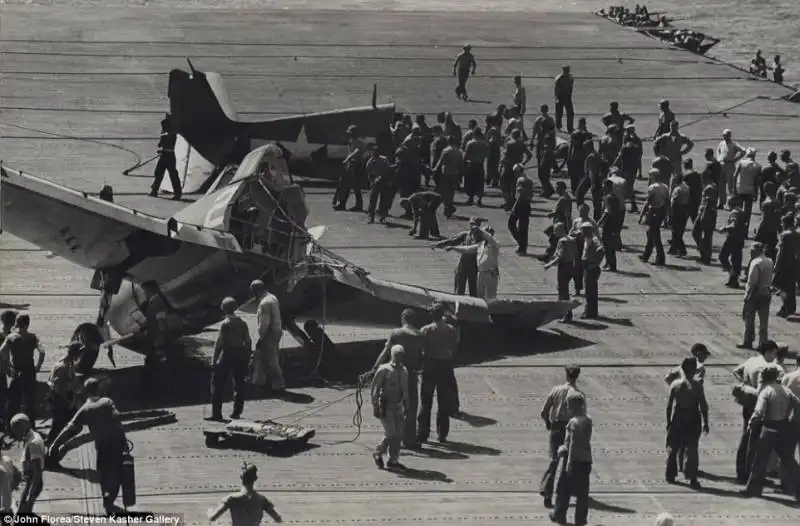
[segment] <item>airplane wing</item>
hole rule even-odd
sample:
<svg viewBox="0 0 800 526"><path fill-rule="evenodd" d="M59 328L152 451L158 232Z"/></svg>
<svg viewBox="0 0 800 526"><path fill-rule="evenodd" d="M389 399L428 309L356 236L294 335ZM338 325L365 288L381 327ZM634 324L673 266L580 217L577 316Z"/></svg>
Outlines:
<svg viewBox="0 0 800 526"><path fill-rule="evenodd" d="M180 242L196 244L210 248L238 252L242 251L233 235L196 225L187 225L174 219L168 220L151 216L117 204L105 201L88 194L0 165L1 203L4 229L16 236L75 264L90 269L102 269L124 264L132 258L139 260L173 251Z"/></svg>
<svg viewBox="0 0 800 526"><path fill-rule="evenodd" d="M381 133L388 132L395 105L377 105L281 118L258 122L241 122L233 108L220 75L210 72L201 72L191 67L191 73L176 69L170 71L168 92L172 122L178 135L175 149L178 172L182 179L184 194L202 192L210 186L221 168L228 164L239 163L250 150L269 142L279 142L296 159L308 159L312 164L325 161L329 156L341 156L347 144L346 128L350 125L356 125L363 136L376 142ZM166 178L160 189L172 192L171 184Z"/></svg>

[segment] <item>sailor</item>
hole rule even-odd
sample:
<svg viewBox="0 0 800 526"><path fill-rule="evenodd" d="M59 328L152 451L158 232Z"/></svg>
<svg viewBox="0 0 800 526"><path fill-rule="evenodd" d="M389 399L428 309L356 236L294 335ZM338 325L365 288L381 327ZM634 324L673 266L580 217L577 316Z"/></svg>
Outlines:
<svg viewBox="0 0 800 526"><path fill-rule="evenodd" d="M641 150L634 142L630 141L623 144L617 157L612 163L619 168L620 174L626 181L625 192L625 198L630 204L630 212L635 214L638 210L635 198L634 185L637 173L641 166Z"/></svg>
<svg viewBox="0 0 800 526"><path fill-rule="evenodd" d="M460 126L455 122L451 113L446 111L443 124L443 129L446 136L453 137L455 140L455 145L458 147L462 142L462 131Z"/></svg>
<svg viewBox="0 0 800 526"><path fill-rule="evenodd" d="M575 197L578 204L584 203L586 193L591 191L591 195L593 207L593 217L598 221L602 213L602 184L606 177L602 165L602 161L594 148L594 144L592 140L588 140L583 143L585 153L584 168L584 175L583 179L579 184Z"/></svg>
<svg viewBox="0 0 800 526"><path fill-rule="evenodd" d="M575 496L575 525L586 526L587 522L589 505L590 476L592 469L592 459L591 442L593 426L592 419L586 413L586 401L584 395L579 393L572 393L567 399L567 404L572 417L567 424L564 444L558 449L558 456L566 460L562 476L559 480L555 509L550 513L550 519L555 522L564 523L569 506L570 497Z"/></svg>
<svg viewBox="0 0 800 526"><path fill-rule="evenodd" d="M363 210L363 197L361 192L362 184L364 177L364 159L366 152L366 143L360 138L359 131L355 125L351 125L347 127L348 143L348 156L343 160L344 172L341 177L335 196L334 210L345 211L351 191L355 197L355 206L350 209L352 211L359 211Z"/></svg>
<svg viewBox="0 0 800 526"><path fill-rule="evenodd" d="M72 342L68 347L66 355L56 363L51 372L48 383L50 387L49 399L52 415L52 423L47 439L48 444L52 443L58 435L62 431L74 414L76 400L74 395L76 387L75 382L75 366L83 350L82 344L78 342Z"/></svg>
<svg viewBox="0 0 800 526"><path fill-rule="evenodd" d="M781 381L782 385L788 388L796 396L800 397L800 353L795 357L796 365L794 371L791 372L784 375ZM794 411L791 421L794 432L793 442L791 450L795 452L800 444L800 411Z"/></svg>
<svg viewBox="0 0 800 526"><path fill-rule="evenodd" d="M160 292L158 284L153 280L148 280L141 284L145 297L141 310L145 317L146 323L144 332L148 343L148 351L145 357L143 375L143 380L148 381L153 368L158 360L159 352L164 352L167 339L165 317L168 313L169 307Z"/></svg>
<svg viewBox="0 0 800 526"><path fill-rule="evenodd" d="M268 291L263 281L255 279L250 285L252 296L258 304L256 316L258 334L252 367L250 383L257 387L270 389L274 392L282 392L285 388L285 383L280 361L280 342L283 332L282 317L278 298Z"/></svg>
<svg viewBox="0 0 800 526"><path fill-rule="evenodd" d="M800 187L800 166L792 159L790 150L782 150L780 154L780 161L784 163L784 171L786 172L789 182L789 187Z"/></svg>
<svg viewBox="0 0 800 526"><path fill-rule="evenodd" d="M602 245L595 235L596 226L591 222L586 222L581 225L581 235L583 238L583 248L581 260L581 265L583 273L583 283L585 290L585 299L586 303L584 312L581 318L588 319L598 319L598 283L601 272L600 266L602 262L604 254Z"/></svg>
<svg viewBox="0 0 800 526"><path fill-rule="evenodd" d="M455 251L461 253L476 253L478 270L477 283L478 296L486 300L492 300L496 298L497 291L499 280L499 245L495 238L493 229L489 227L485 229L477 229L477 243L469 246L450 246L445 249L449 251Z"/></svg>
<svg viewBox="0 0 800 526"><path fill-rule="evenodd" d="M582 256L584 248L584 236L581 229L584 223L590 223L593 227L593 235L597 233L597 223L590 217L588 205L584 204L578 207L578 217L573 220L571 225L568 225L569 229L568 233L570 237L576 240L577 250L577 256L575 264L575 278L574 276L576 295L580 295L583 289L583 275Z"/></svg>
<svg viewBox="0 0 800 526"><path fill-rule="evenodd" d="M735 199L743 204L743 211L747 230L749 230L750 221L752 213L752 207L757 198L760 186L761 165L755 160L756 154L756 148L746 148L745 156L737 165L734 173L735 189Z"/></svg>
<svg viewBox="0 0 800 526"><path fill-rule="evenodd" d="M556 143L555 134L544 136L541 151L541 157L537 169L537 174L542 189L540 196L546 199L552 196L556 192L551 182L551 176L556 166Z"/></svg>
<svg viewBox="0 0 800 526"><path fill-rule="evenodd" d="M672 161L664 155L660 151L656 151L656 157L651 162L651 168L657 169L658 175L658 179L665 182L671 181L674 171ZM648 177L648 185L654 183L656 179L652 177Z"/></svg>
<svg viewBox="0 0 800 526"><path fill-rule="evenodd" d="M486 139L488 146L488 150L486 162L486 183L495 188L499 187L500 176L499 167L503 143L503 139L500 127L491 116L487 116L486 121Z"/></svg>
<svg viewBox="0 0 800 526"><path fill-rule="evenodd" d="M607 127L613 124L617 126L617 130L620 142L623 142L623 134L627 123L628 124L633 124L636 120L629 115L619 111L619 102L614 101L609 104L609 112L601 118L603 125Z"/></svg>
<svg viewBox="0 0 800 526"><path fill-rule="evenodd" d="M426 443L430 435L430 424L434 392L436 393L438 408L436 426L439 443L446 443L450 428L450 417L458 412L457 391L454 372L454 358L460 339L460 330L446 319L444 305L436 304L431 308L430 313L433 321L421 329L423 344L423 367L420 397L420 411L418 417L418 430L417 443L422 444Z"/></svg>
<svg viewBox="0 0 800 526"><path fill-rule="evenodd" d="M100 385L97 379L89 377L84 384L84 391L87 396L86 402L78 410L64 430L60 433L50 447L48 456L56 466L67 452L61 450L64 444L79 433L84 426L88 426L95 445L96 453L96 467L99 476L104 510L109 514L120 511L114 504L121 488L123 455L128 448L124 431L122 427L119 414L113 401L109 398L100 396Z"/></svg>
<svg viewBox="0 0 800 526"><path fill-rule="evenodd" d="M800 501L800 488L797 484L800 479L800 471L794 456L793 445L793 430L790 421L791 413L800 411L800 399L790 389L778 383L780 371L776 366L767 366L760 371L763 387L759 394L749 425L751 430L760 424L760 431L753 459L750 475L743 495L749 497L760 496L763 488L765 475L770 458L776 452L780 459L782 469L786 470L789 475L787 482L792 486L788 489L794 492L796 501Z"/></svg>
<svg viewBox="0 0 800 526"><path fill-rule="evenodd" d="M687 215L692 221L696 220L699 208L702 198L703 185L701 176L693 167L693 162L691 157L683 160L683 180L686 184L689 190L689 195L687 209Z"/></svg>
<svg viewBox="0 0 800 526"><path fill-rule="evenodd" d="M741 385L735 387L734 395L739 390L746 389L757 393L763 387L761 373L765 366L776 362L778 353L778 346L772 340L768 340L758 347L759 355L750 358L741 364L732 371L732 375ZM737 482L744 484L749 477L752 461L752 454L757 438L755 434L750 432L750 420L753 413L756 400L747 398L741 401L742 408L743 426L736 457L736 466Z"/></svg>
<svg viewBox="0 0 800 526"><path fill-rule="evenodd" d="M372 381L371 396L374 416L380 420L384 429L384 436L373 454L373 458L379 469L405 469L403 465L399 463L399 456L401 444L404 435L405 419L414 416L408 413L409 405L409 383L407 370L403 363L405 351L401 345L393 345L390 351L391 357L390 362L379 366L376 371ZM388 452L389 458L388 463L385 467L383 456Z"/></svg>
<svg viewBox="0 0 800 526"><path fill-rule="evenodd" d="M553 228L554 236L558 238L555 252L552 260L551 260L544 265L545 270L557 265L557 285L558 299L561 301L569 301L570 297L570 282L576 277L576 261L578 261L578 255L577 244L575 238L568 235L565 226L561 223L556 223ZM565 316L563 321L571 321L573 316L571 310Z"/></svg>
<svg viewBox="0 0 800 526"><path fill-rule="evenodd" d="M370 154L365 166L367 179L369 183L370 190L368 208L367 210L369 223L374 223L376 212L377 212L381 223L385 222L388 211L386 207L387 195L391 190L394 183L393 171L388 159L382 155L375 149L370 149Z"/></svg>
<svg viewBox="0 0 800 526"><path fill-rule="evenodd" d="M750 66L750 73L756 76L763 78L767 78L767 67L766 60L763 58L761 50L757 50L755 57L752 60Z"/></svg>
<svg viewBox="0 0 800 526"><path fill-rule="evenodd" d="M15 324L16 331L8 334L0 347L0 360L4 363L6 371L11 371L12 377L8 393L8 415L18 414L24 404L25 412L34 428L36 427L36 389L37 385L36 376L42 366L45 356L45 352L37 336L29 331L30 317L25 314L17 317ZM34 351L38 352L38 361L34 364Z"/></svg>
<svg viewBox="0 0 800 526"><path fill-rule="evenodd" d="M212 362L211 394L212 402L212 413L209 421L222 421L223 390L232 376L234 387L234 401L231 419L239 419L244 408L246 380L252 353L252 344L248 328L245 322L236 315L237 303L233 298L227 297L222 301L221 308L225 317L219 329L219 333L215 344Z"/></svg>
<svg viewBox="0 0 800 526"><path fill-rule="evenodd" d="M780 206L776 199L776 186L772 181L763 185L761 194L765 196L760 206L762 219L755 233L755 240L764 243L765 247L765 254L772 259L775 259L779 233L781 232L781 223Z"/></svg>
<svg viewBox="0 0 800 526"><path fill-rule="evenodd" d="M176 159L174 150L177 136L173 126L171 117L168 114L161 122L161 132L158 144L158 151L159 159L156 166L154 174L154 179L149 196L156 198L164 177L166 171L169 173L173 194L172 200L181 200L182 194L182 186L176 166Z"/></svg>
<svg viewBox="0 0 800 526"><path fill-rule="evenodd" d="M404 309L401 315L401 327L392 331L389 335L383 350L376 360L371 372L373 377L381 365L390 361L391 351L396 346L402 347L404 351L403 364L406 368L408 380L408 397L406 409L407 416L405 420L402 443L405 448L414 449L419 447L417 440L417 423L416 419L419 403L419 373L422 365L423 341L420 331L419 314L412 309Z"/></svg>
<svg viewBox="0 0 800 526"><path fill-rule="evenodd" d="M731 202L732 208L727 224L721 227L719 231L726 234L726 238L720 250L718 258L724 270L729 273L729 279L726 285L731 288L739 288L739 280L742 270L743 253L747 232L745 217L742 210L743 203L737 200Z"/></svg>
<svg viewBox="0 0 800 526"><path fill-rule="evenodd" d="M18 414L11 418L10 425L11 432L16 439L23 441L23 450L21 462L23 477L25 485L20 498L17 513L31 513L35 503L43 488L43 482L42 478L46 457L46 449L43 438L31 427L31 422L25 414Z"/></svg>
<svg viewBox="0 0 800 526"><path fill-rule="evenodd" d="M778 187L786 177L786 174L781 166L777 164L778 154L774 151L770 151L767 156L767 164L762 167L760 179L761 183L760 202L763 202L766 196L764 190L765 185L769 182L772 183L777 192Z"/></svg>
<svg viewBox="0 0 800 526"><path fill-rule="evenodd" d="M464 155L458 147L458 138L449 134L447 138L447 146L443 151L436 166L433 168L434 172L440 172L440 178L437 186L437 190L442 196L444 204L444 214L446 218L450 218L455 212L454 199L455 192L461 180L464 168Z"/></svg>
<svg viewBox="0 0 800 526"><path fill-rule="evenodd" d="M14 504L13 494L17 489L22 479L22 474L9 456L3 455L0 458L0 516L6 516L13 517L14 512L12 507Z"/></svg>
<svg viewBox="0 0 800 526"><path fill-rule="evenodd" d="M519 164L526 165L530 160L532 155L522 137L522 133L518 130L514 130L511 135L511 138L505 143L501 161L502 168L501 173L500 185L504 201L504 208L510 211L515 195L515 186L517 177L513 168Z"/></svg>
<svg viewBox="0 0 800 526"><path fill-rule="evenodd" d="M679 126L678 122L674 120L670 122L670 132L665 134L657 138L654 147L654 151L659 155L663 155L671 161L673 169L673 173L680 173L682 169L682 158L690 153L694 146L694 142L679 131Z"/></svg>
<svg viewBox="0 0 800 526"><path fill-rule="evenodd" d="M729 129L725 129L722 136L722 140L719 144L716 151L716 160L721 164L723 181L719 182L720 186L720 199L726 205L728 205L728 198L732 197L736 195L736 183L734 175L736 171L736 165L745 155L746 151L736 142L732 139L732 131Z"/></svg>
<svg viewBox="0 0 800 526"><path fill-rule="evenodd" d="M0 428L5 428L7 421L7 416L8 389L7 378L10 374L8 360L3 360L0 354ZM7 336L11 334L15 324L17 316L16 311L10 310L4 310L0 316L0 321L2 324L2 331L0 331L0 349Z"/></svg>
<svg viewBox="0 0 800 526"><path fill-rule="evenodd" d="M636 175L640 180L643 176L642 169L643 145L642 140L636 133L636 128L634 124L630 124L625 127L625 133L622 139L623 143L632 142L639 152L639 165Z"/></svg>
<svg viewBox="0 0 800 526"><path fill-rule="evenodd" d="M604 202L603 214L597 224L602 228L602 235L601 240L605 257L606 265L603 269L612 272L617 272L617 264L616 253L620 246L620 233L624 218L623 214L624 206L623 202L613 193L613 182L608 179L603 182Z"/></svg>
<svg viewBox="0 0 800 526"><path fill-rule="evenodd" d="M533 124L531 140L531 147L535 148L537 163L541 165L545 144L554 141L556 128L554 119L549 114L549 107L545 104L540 107L541 114L536 119Z"/></svg>
<svg viewBox="0 0 800 526"><path fill-rule="evenodd" d="M658 125L653 137L656 141L660 136L669 133L671 124L675 119L675 115L670 108L670 101L662 99L659 103Z"/></svg>
<svg viewBox="0 0 800 526"><path fill-rule="evenodd" d="M209 511L208 516L209 520L213 522L220 518L226 511L230 512L232 526L258 526L261 522L264 513L268 514L276 523L282 523L283 519L276 509L273 503L265 496L254 489L254 485L257 479L257 467L252 464L243 463L241 477L242 487L240 491L225 498L221 504L214 510Z"/></svg>
<svg viewBox="0 0 800 526"><path fill-rule="evenodd" d="M710 171L706 169L703 174L703 182L704 186L697 217L693 224L692 236L697 246L700 258L699 260L702 264L709 265L711 261L713 242L713 234L716 227L717 215L717 205L719 201L717 186Z"/></svg>
<svg viewBox="0 0 800 526"><path fill-rule="evenodd" d="M409 126L406 125L404 115L398 112L394 114L390 130L392 137L392 141L393 145L392 152L396 151L396 149L400 147L405 139L411 131Z"/></svg>
<svg viewBox="0 0 800 526"><path fill-rule="evenodd" d="M771 69L773 70L773 81L779 84L783 84L785 70L782 65L780 55L775 55L773 64Z"/></svg>
<svg viewBox="0 0 800 526"><path fill-rule="evenodd" d="M737 347L745 349L752 349L755 336L755 318L758 314L759 322L759 346L768 340L768 331L769 311L771 299L771 287L773 275L773 262L763 254L764 248L763 243L755 242L751 247L751 257L745 289L743 316L745 327L743 343Z"/></svg>
<svg viewBox="0 0 800 526"><path fill-rule="evenodd" d="M781 221L782 225L782 231L780 235L775 262L775 274L773 280L773 286L781 292L782 300L782 306L776 315L786 318L796 313L796 301L798 274L797 268L800 255L800 233L794 228L794 218L790 216L784 216ZM762 207L762 216L764 212Z"/></svg>
<svg viewBox="0 0 800 526"><path fill-rule="evenodd" d="M476 119L469 119L468 122L466 131L463 135L462 139L460 143L460 149L465 150L467 144L473 137L476 129L478 129L478 123Z"/></svg>
<svg viewBox="0 0 800 526"><path fill-rule="evenodd" d="M454 293L460 295L464 295L468 288L470 296L476 297L478 293L477 282L477 255L473 253L467 252L462 253L455 271L454 282ZM479 238L479 232L482 219L474 217L469 220L469 226L468 230L462 232L448 239L442 241L432 246L432 249L441 248L458 245L469 246L476 244Z"/></svg>
<svg viewBox="0 0 800 526"><path fill-rule="evenodd" d="M667 407L667 441L668 455L666 469L666 481L673 485L678 472L678 457L685 449L686 459L684 467L684 472L692 488L699 490L700 486L697 479L698 461L698 443L702 424L702 432L709 433L708 406L704 391L703 384L695 381L694 377L697 371L697 361L693 358L685 358L681 366L683 376L672 382Z"/></svg>
<svg viewBox="0 0 800 526"><path fill-rule="evenodd" d="M519 75L515 75L513 79L515 90L513 95L512 104L516 114L519 115L520 120L524 120L524 116L526 112L526 92L525 88L522 84L522 77Z"/></svg>
<svg viewBox="0 0 800 526"><path fill-rule="evenodd" d="M647 241L643 253L640 257L640 260L647 263L654 248L656 252L655 265L660 266L665 265L665 254L661 237L661 226L666 217L666 210L669 203L669 188L659 179L661 176L657 170L651 169L649 174L651 178L655 178L656 182L652 183L648 188L648 196L640 217L639 222L646 217L646 223L648 227L647 234Z"/></svg>
<svg viewBox="0 0 800 526"><path fill-rule="evenodd" d="M464 149L465 171L464 190L468 197L465 204L469 206L474 204L474 198L477 198L477 202L478 206L482 206L482 200L484 192L484 187L485 171L484 166L489 154L489 147L480 128L476 127L471 138L466 144Z"/></svg>
<svg viewBox="0 0 800 526"><path fill-rule="evenodd" d="M672 191L669 210L670 210L670 222L672 233L670 244L669 254L684 257L687 255L686 246L683 238L688 220L690 193L689 187L685 182L682 174L678 174L674 179L675 185Z"/></svg>
<svg viewBox="0 0 800 526"><path fill-rule="evenodd" d="M517 189L517 197L511 209L508 222L508 229L518 246L515 254L524 255L527 253L531 206L531 197L529 189L530 185L522 184L518 184ZM524 183L525 178L522 178ZM521 165L516 166L521 167Z"/></svg>
<svg viewBox="0 0 800 526"><path fill-rule="evenodd" d="M608 126L604 135L600 140L598 147L598 152L603 163L602 165L605 178L619 155L622 145L618 138L618 132L616 125L612 125Z"/></svg>
<svg viewBox="0 0 800 526"><path fill-rule="evenodd" d="M442 198L440 194L432 190L421 190L400 201L401 206L408 206L413 211L414 223L409 234L417 239L429 239L430 237L439 238L440 232L436 215L438 209L442 202Z"/></svg>
<svg viewBox="0 0 800 526"><path fill-rule="evenodd" d="M555 78L554 83L554 90L556 109L556 128L562 130L562 115L566 109L567 125L567 132L571 134L573 130L574 110L572 99L574 87L574 79L570 72L571 67L566 65L562 67L562 73Z"/></svg>
<svg viewBox="0 0 800 526"><path fill-rule="evenodd" d="M569 397L576 394L581 394L576 385L582 369L577 365L572 364L565 367L565 374L566 380L564 384L554 387L547 396L543 405L540 415L549 434L549 465L543 476L540 486L540 494L544 499L544 506L552 509L552 497L554 492L555 480L560 462L558 451L564 443L568 424L573 415L567 402Z"/></svg>
<svg viewBox="0 0 800 526"><path fill-rule="evenodd" d="M426 179L425 184L430 185L432 176L434 181L438 181L440 178L440 173L434 170L438 163L442 153L447 145L447 139L443 131L442 125L436 124L431 128L432 138L430 148L430 158L429 162L430 170L426 171Z"/></svg>
<svg viewBox="0 0 800 526"><path fill-rule="evenodd" d="M704 365L706 360L711 355L706 345L700 343L696 343L691 346L690 352L691 356L696 360L696 370L693 379L700 384L704 384L706 370ZM672 369L664 378L665 382L670 386L673 382L681 377L683 373L682 367L679 366Z"/></svg>
<svg viewBox="0 0 800 526"><path fill-rule="evenodd" d="M455 90L457 97L466 101L468 100L468 95L466 87L470 74L474 75L476 70L476 62L474 57L471 53L471 45L464 45L462 51L455 59L453 66L453 76L458 78L458 84Z"/></svg>
<svg viewBox="0 0 800 526"><path fill-rule="evenodd" d="M540 259L544 261L549 260L553 254L556 248L557 240L553 233L554 224L561 223L567 226L572 225L572 198L568 193L565 181L558 181L556 185L556 192L559 197L555 204L553 212L549 212L548 216L552 221L551 226L543 231L549 240L549 244L544 256Z"/></svg>
<svg viewBox="0 0 800 526"><path fill-rule="evenodd" d="M570 188L572 193L577 196L578 187L583 180L585 175L585 161L587 154L584 144L592 139L592 135L587 129L586 118L582 117L578 121L578 129L571 134L567 159L567 169L570 182Z"/></svg>

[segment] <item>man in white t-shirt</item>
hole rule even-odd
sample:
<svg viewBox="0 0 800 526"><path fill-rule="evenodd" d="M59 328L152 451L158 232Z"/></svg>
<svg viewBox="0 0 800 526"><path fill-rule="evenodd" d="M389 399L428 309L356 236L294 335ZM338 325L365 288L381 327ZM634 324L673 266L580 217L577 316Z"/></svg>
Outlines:
<svg viewBox="0 0 800 526"><path fill-rule="evenodd" d="M18 486L22 479L22 475L10 458L3 455L0 459L0 514L8 514L13 512L12 506L13 504L13 492Z"/></svg>
<svg viewBox="0 0 800 526"><path fill-rule="evenodd" d="M43 488L43 476L44 466L47 454L44 441L40 434L32 429L31 423L26 414L20 413L12 418L10 422L11 431L15 438L23 441L23 452L21 460L25 485L20 498L20 502L17 513L31 513L35 502Z"/></svg>
<svg viewBox="0 0 800 526"><path fill-rule="evenodd" d="M251 291L254 299L259 302L257 311L258 337L255 347L254 360L251 378L253 385L261 387L269 386L273 391L283 391L285 387L284 379L280 363L280 342L283 332L279 302L276 296L268 292L264 283L259 280L251 282Z"/></svg>

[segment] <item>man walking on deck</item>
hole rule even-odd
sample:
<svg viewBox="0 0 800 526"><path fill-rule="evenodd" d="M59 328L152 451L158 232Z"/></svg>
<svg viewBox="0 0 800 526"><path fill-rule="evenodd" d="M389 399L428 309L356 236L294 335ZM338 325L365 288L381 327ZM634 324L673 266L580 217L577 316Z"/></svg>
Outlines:
<svg viewBox="0 0 800 526"><path fill-rule="evenodd" d="M745 149L732 139L732 132L729 128L723 131L722 140L717 147L716 158L720 164L722 169L722 180L719 188L720 194L720 202L729 205L728 199L736 195L736 188L734 175L736 170L737 163L745 156Z"/></svg>
<svg viewBox="0 0 800 526"><path fill-rule="evenodd" d="M566 65L562 67L562 73L555 78L554 87L556 118L556 128L562 130L562 115L566 110L567 124L567 133L573 133L574 109L572 100L574 85L574 79L570 72L571 68Z"/></svg>
<svg viewBox="0 0 800 526"><path fill-rule="evenodd" d="M470 74L474 75L476 70L476 62L474 57L471 52L471 45L464 45L462 51L456 58L453 64L453 76L458 78L458 84L455 90L457 97L465 101L469 100L466 86Z"/></svg>

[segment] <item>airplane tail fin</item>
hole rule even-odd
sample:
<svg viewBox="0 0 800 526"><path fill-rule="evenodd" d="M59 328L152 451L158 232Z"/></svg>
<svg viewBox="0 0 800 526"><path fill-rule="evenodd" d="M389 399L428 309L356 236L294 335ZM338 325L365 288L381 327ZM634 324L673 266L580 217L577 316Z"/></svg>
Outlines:
<svg viewBox="0 0 800 526"><path fill-rule="evenodd" d="M170 72L168 92L172 124L178 136L175 149L177 167L182 183L184 194L203 192L213 180L217 170L222 167L236 145L238 135L243 128L240 123L231 103L221 77L215 73L197 71L189 60L190 73L175 69ZM172 191L170 180L166 177L161 188L166 191Z"/></svg>

